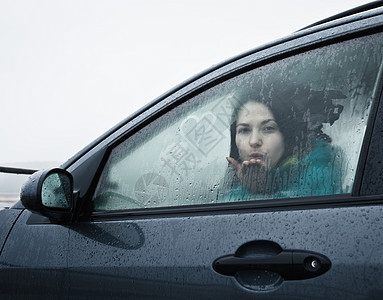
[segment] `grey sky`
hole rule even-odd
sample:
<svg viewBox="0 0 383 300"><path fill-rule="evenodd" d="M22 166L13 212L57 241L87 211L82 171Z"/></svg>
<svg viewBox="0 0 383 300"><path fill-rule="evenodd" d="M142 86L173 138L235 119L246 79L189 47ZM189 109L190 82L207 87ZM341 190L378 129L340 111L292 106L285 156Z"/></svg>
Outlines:
<svg viewBox="0 0 383 300"><path fill-rule="evenodd" d="M237 0L233 1L215 0L160 0L81 0L0 0L0 97L1 101L0 134L0 165L11 165L17 162L36 161L54 161L63 162L104 132L139 108L174 86L210 66L240 53L281 37L321 19L367 2L354 0L322 1L305 0L275 1Z"/></svg>

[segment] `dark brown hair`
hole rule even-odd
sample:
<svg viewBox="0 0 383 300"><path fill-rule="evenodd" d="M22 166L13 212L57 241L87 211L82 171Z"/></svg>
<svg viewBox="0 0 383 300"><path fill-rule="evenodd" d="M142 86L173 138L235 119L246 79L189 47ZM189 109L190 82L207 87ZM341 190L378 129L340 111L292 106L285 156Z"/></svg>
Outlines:
<svg viewBox="0 0 383 300"><path fill-rule="evenodd" d="M230 129L231 138L230 157L240 161L238 149L236 145L236 124L239 113L246 103L253 102L261 103L268 107L272 113L276 121L283 136L285 145L285 151L280 161L281 163L287 158L293 156L298 158L311 149L314 140L322 140L331 144L331 138L322 131L324 122L332 125L338 118L343 109L343 105L334 105L331 99L337 99L346 98L341 92L332 90L316 91L311 90L307 87L301 86L287 89L283 89L277 92L273 89L269 89L266 93L264 88L261 92L252 92L238 93L236 96L238 104L234 107Z"/></svg>

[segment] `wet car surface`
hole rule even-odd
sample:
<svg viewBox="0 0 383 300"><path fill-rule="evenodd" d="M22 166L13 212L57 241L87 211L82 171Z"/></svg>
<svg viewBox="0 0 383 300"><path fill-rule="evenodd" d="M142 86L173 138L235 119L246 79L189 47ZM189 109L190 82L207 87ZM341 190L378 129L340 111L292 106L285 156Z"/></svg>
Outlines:
<svg viewBox="0 0 383 300"><path fill-rule="evenodd" d="M10 209L0 210L0 291L4 297L83 298L249 299L334 298L380 298L383 284L383 270L381 265L383 216L382 196L383 114L382 98L383 78L383 10L380 3L375 3L299 31L286 38L236 57L210 69L171 90L113 128L58 168L36 172L23 187L20 201ZM253 138L259 133L263 139L252 144L267 144L267 137L280 131L280 160L270 167L264 167L269 150L252 150L253 170L241 174L244 165L239 135L249 131L236 130L237 118L249 101L260 103L272 111L272 116L251 127ZM260 183L253 178L264 178Z"/></svg>

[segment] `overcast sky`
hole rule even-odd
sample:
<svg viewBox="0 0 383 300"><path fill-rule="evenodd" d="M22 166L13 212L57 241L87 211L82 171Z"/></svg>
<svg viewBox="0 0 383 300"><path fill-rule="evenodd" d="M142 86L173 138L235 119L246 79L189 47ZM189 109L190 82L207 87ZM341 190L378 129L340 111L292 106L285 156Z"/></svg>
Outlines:
<svg viewBox="0 0 383 300"><path fill-rule="evenodd" d="M5 0L0 0L0 165L11 165L16 163L32 161L52 161L63 162L111 127L150 101L179 83L211 66L240 53L284 36L314 22L340 12L368 2L353 0L302 0L278 1L238 0L232 1L216 0Z"/></svg>

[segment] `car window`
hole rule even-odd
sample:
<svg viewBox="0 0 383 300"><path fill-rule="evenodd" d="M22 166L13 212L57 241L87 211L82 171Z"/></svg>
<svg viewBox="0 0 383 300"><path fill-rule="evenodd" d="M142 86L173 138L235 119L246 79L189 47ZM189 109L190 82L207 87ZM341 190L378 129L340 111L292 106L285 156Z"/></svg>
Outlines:
<svg viewBox="0 0 383 300"><path fill-rule="evenodd" d="M292 56L251 70L220 83L200 93L159 117L113 148L101 175L93 197L95 211L205 204L351 193L361 147L382 61L382 41L380 33L323 47Z"/></svg>

